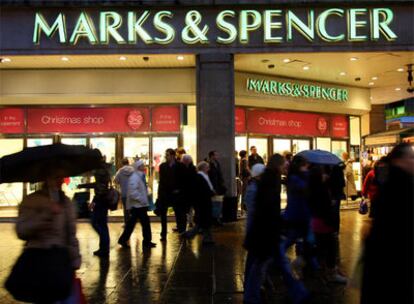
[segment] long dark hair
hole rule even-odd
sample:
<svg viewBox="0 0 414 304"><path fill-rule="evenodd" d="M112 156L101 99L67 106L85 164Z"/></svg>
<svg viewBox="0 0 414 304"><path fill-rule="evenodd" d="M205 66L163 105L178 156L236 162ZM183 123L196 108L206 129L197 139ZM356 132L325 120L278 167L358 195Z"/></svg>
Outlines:
<svg viewBox="0 0 414 304"><path fill-rule="evenodd" d="M300 155L296 155L293 159L289 166L288 174L288 178L292 175L299 175L301 172L300 168L307 164L308 164L308 162L304 157Z"/></svg>
<svg viewBox="0 0 414 304"><path fill-rule="evenodd" d="M266 169L278 172L279 173L281 173L281 166L283 166L285 162L285 160L283 156L279 154L275 153L277 154L272 155L269 160L266 166Z"/></svg>

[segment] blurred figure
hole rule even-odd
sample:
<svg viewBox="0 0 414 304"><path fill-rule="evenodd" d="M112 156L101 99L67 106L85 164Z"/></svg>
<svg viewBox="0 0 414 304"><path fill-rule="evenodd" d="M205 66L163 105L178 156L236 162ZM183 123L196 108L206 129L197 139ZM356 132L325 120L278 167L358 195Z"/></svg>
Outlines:
<svg viewBox="0 0 414 304"><path fill-rule="evenodd" d="M355 182L352 165L353 161L354 160L350 159L349 155L346 151L342 153L342 158L344 162L345 166L344 171L346 184L345 185L345 193L347 198L352 198L350 199L355 200L357 196L357 192Z"/></svg>
<svg viewBox="0 0 414 304"><path fill-rule="evenodd" d="M133 173L134 172L134 168L133 167L129 165L129 161L128 158L124 158L121 162L122 166L117 172L114 179L114 182L120 186L122 204L123 206L124 224L126 224L129 216L126 206L126 203L128 191L128 181L130 177Z"/></svg>
<svg viewBox="0 0 414 304"><path fill-rule="evenodd" d="M66 296L71 292L75 270L80 268L81 263L81 259L78 240L76 236L76 214L74 205L61 189L63 178L54 178L50 177L43 185L41 189L25 197L19 207L19 214L16 223L16 231L19 239L26 241L23 254L25 253L34 257L39 256L33 262L37 260L53 259L51 262L56 264L56 259L59 258L59 269L47 269L47 260L45 265L30 265L31 268L26 269L28 278L40 280L29 273L33 271L38 274L38 266L43 268L44 273L56 272L59 277L59 283L67 281L68 287L58 286L61 291L66 289L68 294ZM50 290L50 293L43 298L52 297L57 290ZM50 282L49 288L51 288L58 282ZM25 286L19 286L23 290L31 287ZM43 289L47 289L49 286L39 286ZM46 282L42 277L41 281ZM46 279L54 279L50 277Z"/></svg>
<svg viewBox="0 0 414 304"><path fill-rule="evenodd" d="M346 196L344 192L345 184L344 172L345 166L342 162L341 164L331 167L330 174L328 181L328 185L331 195L334 222L333 224L338 237L339 236L340 224L340 208L341 200L346 199Z"/></svg>
<svg viewBox="0 0 414 304"><path fill-rule="evenodd" d="M369 172L373 169L374 165L373 157L371 156L369 156L364 165L362 169L362 181L365 181L365 179Z"/></svg>
<svg viewBox="0 0 414 304"><path fill-rule="evenodd" d="M129 179L128 183L127 208L130 212L130 216L126 224L123 232L118 241L118 244L125 248L129 247L128 243L137 221L139 219L141 224L143 237L142 246L148 248L156 247L156 244L151 242L152 238L150 222L147 212L149 204L148 199L148 192L145 177L145 166L143 161L139 160L133 164L134 172Z"/></svg>
<svg viewBox="0 0 414 304"><path fill-rule="evenodd" d="M99 236L99 249L93 252L93 254L99 257L105 258L109 257L110 241L108 226L108 194L111 181L110 176L109 168L103 158L100 168L95 170L94 173L95 182L91 183L82 184L78 185L78 188L94 189L95 194L91 204L92 215L91 219L92 225L95 230Z"/></svg>
<svg viewBox="0 0 414 304"><path fill-rule="evenodd" d="M167 227L167 213L168 207L172 206L174 209L178 231L180 234L186 231L186 216L185 207L182 200L183 191L184 171L184 165L176 160L176 152L170 148L165 151L166 162L165 162L160 165L159 176L158 201L155 213L161 217L162 228L161 233L161 241L166 241Z"/></svg>
<svg viewBox="0 0 414 304"><path fill-rule="evenodd" d="M251 146L250 149L250 153L251 153L248 158L248 167L251 169L255 164L259 163L264 164L263 158L257 153L257 149L255 146Z"/></svg>
<svg viewBox="0 0 414 304"><path fill-rule="evenodd" d="M195 183L197 172L192 159L191 155L184 154L181 161L185 166L184 170L183 193L183 201L185 205L185 210L187 217L187 222L191 228L194 226L194 222L193 218L194 214L194 207L196 199Z"/></svg>
<svg viewBox="0 0 414 304"><path fill-rule="evenodd" d="M182 156L186 154L186 150L182 147L180 147L176 149L176 157L177 161L181 162L182 160Z"/></svg>
<svg viewBox="0 0 414 304"><path fill-rule="evenodd" d="M414 253L413 247L414 233L414 211L413 207L414 197L414 152L412 146L407 143L402 143L393 148L388 157L389 166L386 180L380 188L371 230L365 244L361 297L361 304L382 303L393 303L410 304L414 303L413 293L414 279L414 265L413 261Z"/></svg>
<svg viewBox="0 0 414 304"><path fill-rule="evenodd" d="M224 196L227 190L226 186L224 185L224 181L220 163L219 160L219 156L218 152L213 150L208 153L208 157L209 169L208 174L214 190L217 196ZM213 216L214 224L218 225L222 225L221 219L222 213L222 201L215 201L213 208L216 210L213 212Z"/></svg>
<svg viewBox="0 0 414 304"><path fill-rule="evenodd" d="M279 255L280 229L281 224L280 213L281 172L283 171L284 159L281 155L276 154L271 157L261 178L258 183L255 207L252 216L250 227L246 232L244 246L248 253L248 265L246 265L244 299L244 303L263 303L261 296L260 290L266 276L267 269L272 260Z"/></svg>
<svg viewBox="0 0 414 304"><path fill-rule="evenodd" d="M309 179L310 199L310 203L312 215L312 229L314 233L316 242L318 258L326 271L327 276L326 277L329 282L344 284L347 284L347 278L341 275L337 267L337 257L336 222L336 217L329 187L329 175L325 172L323 167L318 165L313 165L310 169Z"/></svg>
<svg viewBox="0 0 414 304"><path fill-rule="evenodd" d="M248 182L251 174L250 169L248 165L247 151L243 150L239 152L240 160L240 166L239 164L240 172L239 177L242 183L241 198L241 208L242 212L246 210L246 201L245 203L246 190L248 186Z"/></svg>
<svg viewBox="0 0 414 304"><path fill-rule="evenodd" d="M283 154L283 155L285 159L285 163L283 175L288 175L290 165L292 162L293 157L293 153L289 151L285 151Z"/></svg>

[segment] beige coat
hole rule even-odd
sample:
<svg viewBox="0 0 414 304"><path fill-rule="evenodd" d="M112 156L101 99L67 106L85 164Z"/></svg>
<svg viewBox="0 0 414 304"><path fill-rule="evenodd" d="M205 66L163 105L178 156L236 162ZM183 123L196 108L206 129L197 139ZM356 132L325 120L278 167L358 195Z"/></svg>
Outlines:
<svg viewBox="0 0 414 304"><path fill-rule="evenodd" d="M41 190L25 197L19 207L19 213L16 225L16 231L19 238L26 241L25 248L49 248L55 246L68 248L71 256L73 268L79 270L81 262L78 239L76 237L76 218L74 205L69 198L63 195L64 203L57 203L52 201L49 196L46 190Z"/></svg>
<svg viewBox="0 0 414 304"><path fill-rule="evenodd" d="M344 191L347 197L353 196L357 195L357 193L354 176L352 165L352 161L347 160L349 161L346 162L346 166L344 170L345 178L345 182L346 182Z"/></svg>

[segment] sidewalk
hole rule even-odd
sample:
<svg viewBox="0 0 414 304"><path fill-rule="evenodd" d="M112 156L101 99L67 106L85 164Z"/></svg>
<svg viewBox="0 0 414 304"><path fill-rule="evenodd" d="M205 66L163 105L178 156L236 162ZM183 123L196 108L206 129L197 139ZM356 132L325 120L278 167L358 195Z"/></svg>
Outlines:
<svg viewBox="0 0 414 304"><path fill-rule="evenodd" d="M215 247L202 247L200 237L188 242L181 242L177 233L169 233L165 244L159 242L160 223L152 223L153 240L158 246L151 250L144 250L141 246L141 230L138 224L132 237L130 249L121 249L116 243L122 228L122 223L110 223L111 249L109 261L101 261L92 255L98 244L97 236L88 223L78 223L78 235L82 256L82 268L77 272L84 285L84 291L90 304L158 303L169 304L213 304L242 303L245 255L242 245L244 234L245 221L241 220L235 223L229 223L222 227L214 230ZM353 211L342 212L341 252L341 269L345 274L350 275L360 250L361 234L368 218ZM3 288L3 283L24 243L16 238L13 223L0 223L2 238L0 245L0 304L16 303ZM358 292L340 285L330 284L320 280L306 282L316 299L311 303L320 304L351 304L358 303ZM274 290L270 292L271 303L289 303L283 283L276 275L273 282ZM169 223L169 232L174 227L174 223Z"/></svg>

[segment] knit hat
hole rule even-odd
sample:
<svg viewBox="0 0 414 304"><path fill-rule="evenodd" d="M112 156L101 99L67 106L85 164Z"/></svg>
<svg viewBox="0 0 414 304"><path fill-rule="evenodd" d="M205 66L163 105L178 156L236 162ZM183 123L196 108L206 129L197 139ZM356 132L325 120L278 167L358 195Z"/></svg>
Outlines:
<svg viewBox="0 0 414 304"><path fill-rule="evenodd" d="M136 161L133 165L134 169L137 170L140 166L144 165L144 162L141 160Z"/></svg>
<svg viewBox="0 0 414 304"><path fill-rule="evenodd" d="M266 165L258 163L260 164L256 164L252 167L251 172L251 177L253 177L253 178L262 175L265 170L265 166Z"/></svg>

